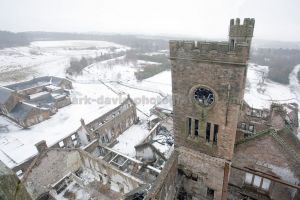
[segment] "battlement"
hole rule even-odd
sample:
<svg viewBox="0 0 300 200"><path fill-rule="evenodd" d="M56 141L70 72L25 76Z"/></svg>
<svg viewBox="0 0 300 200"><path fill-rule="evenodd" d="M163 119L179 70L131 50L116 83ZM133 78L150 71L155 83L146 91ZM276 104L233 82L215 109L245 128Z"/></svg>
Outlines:
<svg viewBox="0 0 300 200"><path fill-rule="evenodd" d="M231 19L230 22L230 26L250 26L254 27L255 23L255 19L253 18L245 18L243 24L240 24L240 18L235 18L237 19Z"/></svg>
<svg viewBox="0 0 300 200"><path fill-rule="evenodd" d="M253 18L245 18L243 24L240 24L240 19L238 18L236 19L231 19L230 23L229 32L229 37L250 37L252 38L253 36L254 27L255 23L255 19ZM243 41L246 42L245 40ZM247 38L243 38L245 39ZM239 42L241 42L240 40Z"/></svg>
<svg viewBox="0 0 300 200"><path fill-rule="evenodd" d="M229 42L217 42L195 41L182 41L170 40L170 59L194 60L211 62L226 63L241 65L246 65L249 58L249 54L253 33L255 22L254 18L245 18L243 24L240 24L240 18L235 19L237 20L231 19L230 23L229 34Z"/></svg>
<svg viewBox="0 0 300 200"><path fill-rule="evenodd" d="M170 58L173 59L177 58L178 59L185 59L206 61L224 63L230 63L239 64L243 65L246 64L249 56L249 44L245 43L237 43L234 49L230 49L230 46L228 42L216 42L194 41L182 41L172 40L169 42L170 50Z"/></svg>

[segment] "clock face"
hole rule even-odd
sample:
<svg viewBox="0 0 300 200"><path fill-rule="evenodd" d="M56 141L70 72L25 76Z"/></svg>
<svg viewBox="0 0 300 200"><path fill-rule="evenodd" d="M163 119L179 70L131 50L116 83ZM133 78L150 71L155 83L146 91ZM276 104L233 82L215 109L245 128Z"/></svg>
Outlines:
<svg viewBox="0 0 300 200"><path fill-rule="evenodd" d="M209 106L213 104L215 99L214 93L210 90L206 88L200 87L199 87L194 90L194 98L197 103L203 106Z"/></svg>

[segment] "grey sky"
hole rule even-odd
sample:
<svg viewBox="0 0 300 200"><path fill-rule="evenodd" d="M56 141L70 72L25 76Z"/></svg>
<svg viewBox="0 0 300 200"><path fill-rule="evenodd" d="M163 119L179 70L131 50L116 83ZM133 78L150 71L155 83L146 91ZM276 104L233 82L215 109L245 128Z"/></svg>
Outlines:
<svg viewBox="0 0 300 200"><path fill-rule="evenodd" d="M14 31L58 31L85 32L89 31L102 32L134 33L151 34L184 35L200 37L217 38L223 38L226 36L230 18L241 17L239 18L252 17L256 18L255 38L290 41L295 40L300 41L300 0L0 0L0 29Z"/></svg>

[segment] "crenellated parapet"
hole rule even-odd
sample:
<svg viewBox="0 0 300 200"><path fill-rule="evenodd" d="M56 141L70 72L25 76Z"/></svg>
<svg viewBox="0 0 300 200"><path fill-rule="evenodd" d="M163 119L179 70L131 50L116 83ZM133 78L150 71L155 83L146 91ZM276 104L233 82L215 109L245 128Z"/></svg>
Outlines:
<svg viewBox="0 0 300 200"><path fill-rule="evenodd" d="M241 65L246 65L249 57L249 44L245 43L240 43L236 44L235 48L230 49L230 44L227 42L216 42L194 41L184 41L170 40L170 59L179 59L199 61L203 61L221 63L225 63Z"/></svg>
<svg viewBox="0 0 300 200"><path fill-rule="evenodd" d="M205 62L223 63L224 64L246 65L249 58L250 47L254 29L255 21L253 18L245 18L243 24L240 23L240 19L239 18L235 19L231 19L229 29L229 38L228 42L217 42L195 41L182 41L170 40L170 59L187 60L191 60Z"/></svg>
<svg viewBox="0 0 300 200"><path fill-rule="evenodd" d="M235 19L237 20L231 19L230 23L229 36L230 37L253 37L253 34L255 22L254 18L245 18L243 24L240 24L240 20L239 18Z"/></svg>

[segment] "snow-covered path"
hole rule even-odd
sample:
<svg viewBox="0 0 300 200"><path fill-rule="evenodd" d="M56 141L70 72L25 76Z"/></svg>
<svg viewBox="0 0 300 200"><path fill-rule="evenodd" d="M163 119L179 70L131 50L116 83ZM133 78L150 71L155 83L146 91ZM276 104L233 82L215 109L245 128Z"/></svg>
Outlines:
<svg viewBox="0 0 300 200"><path fill-rule="evenodd" d="M300 85L297 75L300 70L300 64L296 66L295 66L292 72L290 73L289 78L289 87L291 91L296 97L296 99L299 106L300 104ZM298 137L300 140L300 129L298 129ZM298 112L298 116L300 116L300 110ZM300 117L299 118L299 125L300 123Z"/></svg>

